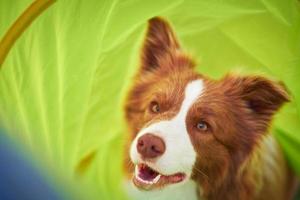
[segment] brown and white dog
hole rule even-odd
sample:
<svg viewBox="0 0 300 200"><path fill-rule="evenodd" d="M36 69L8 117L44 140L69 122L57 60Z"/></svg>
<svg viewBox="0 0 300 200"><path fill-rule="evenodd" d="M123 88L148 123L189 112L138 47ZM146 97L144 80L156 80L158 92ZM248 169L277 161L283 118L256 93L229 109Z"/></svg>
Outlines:
<svg viewBox="0 0 300 200"><path fill-rule="evenodd" d="M129 194L137 199L149 199L226 200L288 200L292 198L294 178L287 165L279 146L268 131L273 116L284 103L290 101L283 85L259 76L240 76L228 75L220 80L213 80L201 74L197 73L194 69L195 64L182 50L169 24L161 18L152 18L149 23L141 56L141 65L125 103L125 116L130 132L125 149L125 155L124 166Z"/></svg>

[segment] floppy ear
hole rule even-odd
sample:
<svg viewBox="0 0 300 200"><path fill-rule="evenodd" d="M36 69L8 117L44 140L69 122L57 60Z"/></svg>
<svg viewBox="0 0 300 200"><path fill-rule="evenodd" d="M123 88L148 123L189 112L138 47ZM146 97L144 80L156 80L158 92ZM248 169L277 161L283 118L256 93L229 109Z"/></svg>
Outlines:
<svg viewBox="0 0 300 200"><path fill-rule="evenodd" d="M157 17L148 20L148 27L144 43L142 50L141 60L142 70L151 71L160 67L167 67L173 65L193 65L191 60L186 56L180 53L180 46L172 29L168 22L161 18Z"/></svg>
<svg viewBox="0 0 300 200"><path fill-rule="evenodd" d="M289 96L283 84L278 82L272 81L260 76L247 76L240 78L241 87L240 94L242 99L245 100L247 105L252 111L256 116L260 116L266 119L266 120L270 118L284 103L289 101Z"/></svg>

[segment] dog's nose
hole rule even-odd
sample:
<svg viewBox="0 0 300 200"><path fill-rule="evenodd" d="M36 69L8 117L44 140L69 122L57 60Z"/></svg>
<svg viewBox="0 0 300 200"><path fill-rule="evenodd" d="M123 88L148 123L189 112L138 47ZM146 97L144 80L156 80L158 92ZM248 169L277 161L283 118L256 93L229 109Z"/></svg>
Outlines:
<svg viewBox="0 0 300 200"><path fill-rule="evenodd" d="M144 158L155 158L161 155L165 152L165 144L163 140L159 137L149 133L147 133L139 138L137 142L137 150L141 155Z"/></svg>

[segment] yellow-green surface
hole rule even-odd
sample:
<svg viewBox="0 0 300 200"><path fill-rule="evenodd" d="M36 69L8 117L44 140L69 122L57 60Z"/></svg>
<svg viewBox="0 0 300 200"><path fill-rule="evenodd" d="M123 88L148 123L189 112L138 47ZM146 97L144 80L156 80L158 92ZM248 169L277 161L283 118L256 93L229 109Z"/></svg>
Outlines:
<svg viewBox="0 0 300 200"><path fill-rule="evenodd" d="M300 174L300 114L299 110L300 98L300 2L296 0L208 0L149 0L103 0L73 1L59 0L37 18L14 45L0 71L0 118L3 127L9 131L12 137L31 149L33 154L42 164L55 171L63 179L72 179L81 184L78 188L83 194L88 192L92 199L122 199L124 196L120 189L123 134L127 134L122 119L121 105L124 94L138 63L138 54L148 18L158 15L164 17L171 22L184 48L198 60L198 70L217 79L229 71L236 71L244 73L259 73L285 82L292 96L292 102L283 109L277 117L274 127L274 132L295 170ZM2 37L10 26L30 4L32 0L0 0L0 37ZM87 172L79 179L74 174L75 166L82 157L97 149L96 158Z"/></svg>

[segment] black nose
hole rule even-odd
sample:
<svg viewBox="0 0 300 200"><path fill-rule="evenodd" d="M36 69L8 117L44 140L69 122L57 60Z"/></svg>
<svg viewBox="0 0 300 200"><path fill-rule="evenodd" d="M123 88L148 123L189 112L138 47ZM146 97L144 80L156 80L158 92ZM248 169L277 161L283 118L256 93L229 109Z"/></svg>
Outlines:
<svg viewBox="0 0 300 200"><path fill-rule="evenodd" d="M137 144L137 150L140 155L144 158L155 158L162 155L165 151L165 144L163 140L159 137L149 133L147 133L139 138Z"/></svg>

